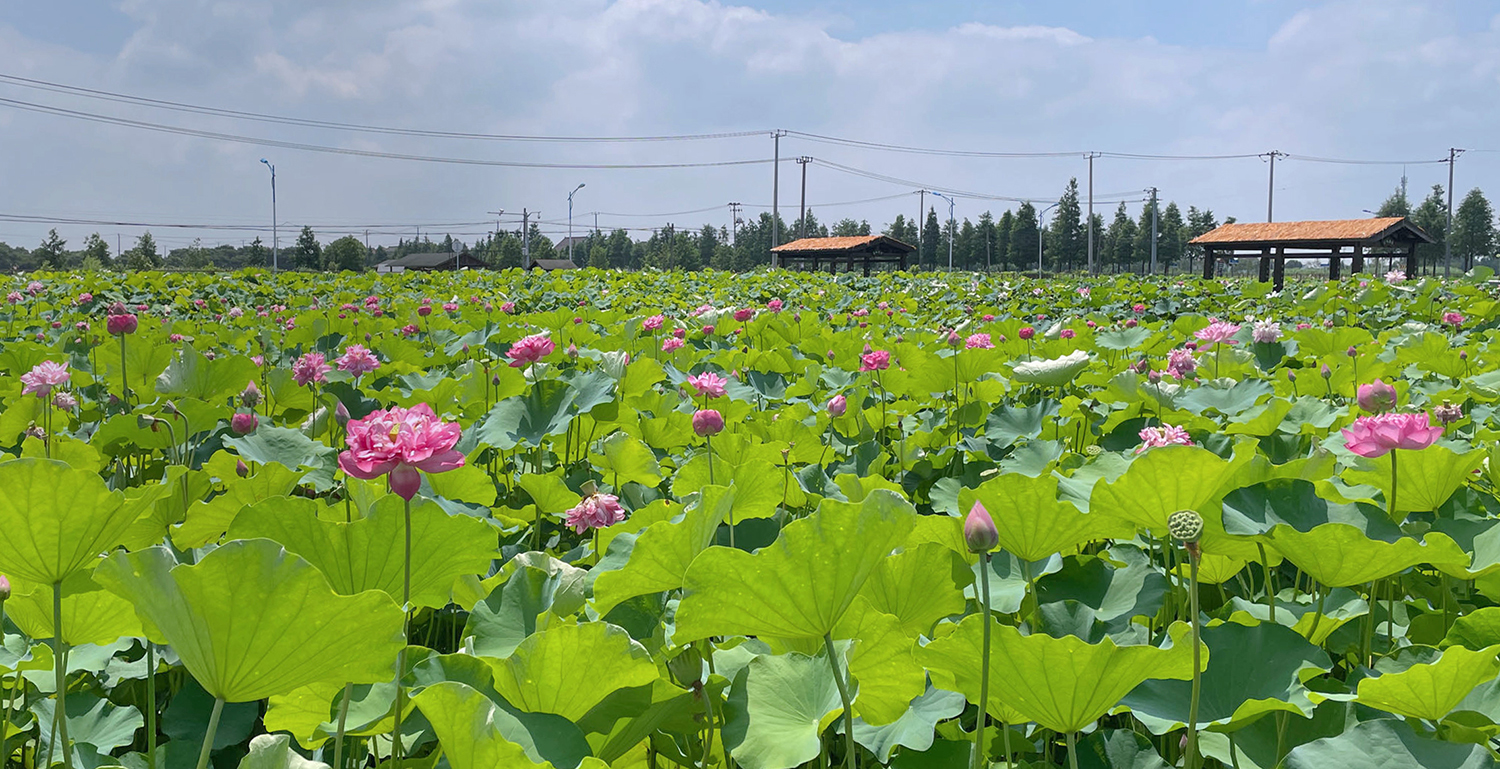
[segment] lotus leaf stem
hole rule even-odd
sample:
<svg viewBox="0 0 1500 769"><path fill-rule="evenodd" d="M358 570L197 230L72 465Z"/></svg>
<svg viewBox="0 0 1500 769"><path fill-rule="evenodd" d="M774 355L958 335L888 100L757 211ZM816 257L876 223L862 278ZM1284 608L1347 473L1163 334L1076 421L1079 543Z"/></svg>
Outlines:
<svg viewBox="0 0 1500 769"><path fill-rule="evenodd" d="M214 740L226 700L222 697L217 697L215 702L201 749L196 769L207 769Z"/></svg>
<svg viewBox="0 0 1500 769"><path fill-rule="evenodd" d="M1078 769L1076 741L1076 732L1069 731L1066 735L1066 740L1070 769Z"/></svg>
<svg viewBox="0 0 1500 769"><path fill-rule="evenodd" d="M344 769L343 754L347 718L352 691L352 683L346 683L342 695L335 738L334 751L334 763L332 769Z"/></svg>
<svg viewBox="0 0 1500 769"><path fill-rule="evenodd" d="M846 769L853 769L856 752L853 731L853 723L852 704L844 677L839 668L836 657L836 653L830 633L825 633L824 637L825 647L843 707L845 724L846 746L845 764Z"/></svg>
<svg viewBox="0 0 1500 769"><path fill-rule="evenodd" d="M58 731L66 769L72 769L72 753L68 733L66 702L66 670L65 643L63 639L62 610L62 584L60 580L53 585L53 635L56 707L53 716L53 728ZM49 739L49 763L54 757L52 744Z"/></svg>
<svg viewBox="0 0 1500 769"><path fill-rule="evenodd" d="M147 662L147 699L146 718L147 740L147 760L149 769L156 769L157 725L157 714L156 671L157 665L154 644L148 638L146 642ZM2 746L4 740L0 740Z"/></svg>
<svg viewBox="0 0 1500 769"><path fill-rule="evenodd" d="M1192 637L1193 675L1187 727L1187 756L1185 764L1188 769L1196 769L1201 764L1197 744L1197 722L1200 699L1202 674L1198 585L1199 558L1195 553L1189 553L1190 569L1189 598L1191 615Z"/></svg>
<svg viewBox="0 0 1500 769"><path fill-rule="evenodd" d="M395 685L395 713L392 731L392 762L399 766L402 756L402 749L400 731L405 702L404 680L406 652L409 641L411 556L412 546L411 523L411 500L406 498L404 506L404 521L405 541L402 606L403 616L402 644L398 652Z"/></svg>
<svg viewBox="0 0 1500 769"><path fill-rule="evenodd" d="M988 681L990 664L991 625L989 590L990 551L981 552L980 572L981 584L979 595L979 602L983 624L982 629L981 674L980 681L979 710L976 720L974 752L971 766L977 769L988 764L985 743L985 731L987 720ZM1009 760L1009 752L1007 747L1007 760Z"/></svg>

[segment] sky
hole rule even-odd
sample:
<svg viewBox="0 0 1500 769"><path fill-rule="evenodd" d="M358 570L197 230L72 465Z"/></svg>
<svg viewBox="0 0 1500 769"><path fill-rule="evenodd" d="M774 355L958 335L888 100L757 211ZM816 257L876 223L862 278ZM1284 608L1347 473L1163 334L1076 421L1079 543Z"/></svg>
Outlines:
<svg viewBox="0 0 1500 769"><path fill-rule="evenodd" d="M1121 200L1134 216L1150 186L1168 200L1253 222L1267 217L1268 151L1277 150L1273 213L1277 220L1366 217L1407 176L1413 199L1447 180L1449 147L1466 148L1454 167L1456 190L1500 189L1500 8L1487 0L1130 0L961 2L957 0L753 0L743 3L690 0L278 0L77 0L50 3L0 0L0 240L34 248L54 225L73 249L92 231L126 247L146 228L163 247L271 240L270 161L276 165L279 241L288 248L302 225L312 225L324 241L352 233L378 245L421 234L471 242L497 225L515 229L522 208L536 212L553 238L568 234L568 192L574 189L573 229L629 227L637 238L660 226L728 225L732 200L754 217L773 204L773 130L782 130L779 201L784 219L796 218L806 156L806 200L821 221L864 218L877 228L919 210L918 188L948 191L959 221L1033 200L1046 206L1076 177L1086 201L1091 151L1095 209L1108 222ZM405 133L347 130L227 116L222 111L409 130ZM734 133L731 137L671 141L587 142L494 138L673 136ZM87 96L73 88L212 108L212 114ZM992 156L914 153L819 139L985 153ZM1117 155L1246 156L1209 159L1121 157ZM949 205L926 196L945 218Z"/></svg>

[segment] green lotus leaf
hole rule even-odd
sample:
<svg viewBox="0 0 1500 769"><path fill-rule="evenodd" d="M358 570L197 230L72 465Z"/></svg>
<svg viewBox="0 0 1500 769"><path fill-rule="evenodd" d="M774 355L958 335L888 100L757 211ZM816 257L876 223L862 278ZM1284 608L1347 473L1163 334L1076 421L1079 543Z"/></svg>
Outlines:
<svg viewBox="0 0 1500 769"><path fill-rule="evenodd" d="M594 606L601 616L629 598L680 588L685 574L693 561L713 543L716 533L734 505L737 492L723 487L713 486L703 488L696 503L683 512L680 520L659 521L647 527L637 536L628 561L623 569L600 572L594 581Z"/></svg>
<svg viewBox="0 0 1500 769"><path fill-rule="evenodd" d="M519 445L530 447L539 446L547 437L562 434L573 417L580 392L565 382L550 379L536 383L528 394L511 397L498 402L472 432L476 445L489 446L508 451Z"/></svg>
<svg viewBox="0 0 1500 769"><path fill-rule="evenodd" d="M1031 477L1019 474L1002 474L973 489L964 489L959 496L959 509L966 514L976 501L982 504L993 519L999 534L999 547L1023 560L1036 562L1058 553L1067 553L1084 543L1098 539L1129 538L1135 533L1130 523L1102 514L1081 513L1073 504L1058 499L1058 480L1053 476Z"/></svg>
<svg viewBox="0 0 1500 769"><path fill-rule="evenodd" d="M1227 460L1205 449L1194 446L1169 446L1150 449L1133 460L1126 471L1114 481L1100 482L1094 486L1089 505L1090 514L1102 514L1124 519L1159 536L1167 535L1167 519L1173 512L1192 509L1203 515L1205 527L1201 543L1202 551L1242 558L1254 557L1257 552L1253 544L1228 537L1225 533L1216 502L1241 469L1254 457L1254 444L1242 443L1237 445L1232 458Z"/></svg>
<svg viewBox="0 0 1500 769"><path fill-rule="evenodd" d="M291 748L291 738L286 735L260 734L251 739L248 753L240 762L237 769L330 769L329 765L322 762L307 760Z"/></svg>
<svg viewBox="0 0 1500 769"><path fill-rule="evenodd" d="M1026 636L1013 627L1000 624L992 618L990 681L991 716L1005 717L995 706L1004 704L1026 719L1058 732L1078 732L1106 714L1143 681L1154 679L1188 680L1193 674L1188 624L1175 622L1167 631L1173 645L1166 649L1147 646L1117 646L1110 638L1094 645L1072 636L1057 638L1041 634ZM979 698L983 619L976 614L961 622L953 633L933 641L917 651L918 660L930 670L952 675L960 691L972 702ZM1205 650L1202 657L1206 663L1210 656Z"/></svg>
<svg viewBox="0 0 1500 769"><path fill-rule="evenodd" d="M767 518L776 514L785 497L788 506L794 508L806 504L807 496L800 486L779 463L774 464L761 458L742 457L735 462L716 454L713 458L713 485L732 486L736 492L731 519L737 522L754 518ZM709 486L709 455L701 452L685 462L672 479L672 491L680 498ZM715 452L719 450L719 442L715 441Z"/></svg>
<svg viewBox="0 0 1500 769"><path fill-rule="evenodd" d="M1091 358L1087 351L1078 350L1059 358L1046 360L1027 361L1015 365L1010 377L1013 381L1044 386L1057 387L1067 384L1090 365Z"/></svg>
<svg viewBox="0 0 1500 769"><path fill-rule="evenodd" d="M498 767L553 767L553 763L533 761L520 745L507 739L496 721L504 717L504 711L482 693L462 683L454 682L440 682L427 687L412 699L433 728L442 746L444 755L453 769L494 769ZM607 769L607 764L592 757L584 757L577 769ZM559 769L572 769L566 765Z"/></svg>
<svg viewBox="0 0 1500 769"><path fill-rule="evenodd" d="M307 467L325 467L335 461L336 450L310 438L297 429L267 425L262 425L253 432L240 437L226 437L222 440L226 448L232 448L244 461L263 465L275 463L292 470Z"/></svg>
<svg viewBox="0 0 1500 769"><path fill-rule="evenodd" d="M1223 524L1227 533L1248 536L1269 534L1276 525L1283 524L1301 532L1307 532L1320 525L1328 523L1342 523L1356 527L1368 537L1393 543L1404 535L1380 507L1366 503L1337 503L1320 496L1315 483L1298 478L1283 478L1266 481L1237 489L1225 495L1223 501Z"/></svg>
<svg viewBox="0 0 1500 769"><path fill-rule="evenodd" d="M74 752L76 757L80 745L87 745L102 755L109 755L113 749L128 745L133 741L136 731L144 725L144 718L139 710L132 706L118 706L108 700L81 692L68 696L66 722L69 739L74 743ZM56 708L55 699L42 699L34 703L31 707L36 716L40 735L52 735ZM38 764L45 765L62 762L60 739L37 738ZM52 755L55 749L59 755Z"/></svg>
<svg viewBox="0 0 1500 769"><path fill-rule="evenodd" d="M346 523L318 518L319 503L299 498L275 497L243 509L228 532L231 539L268 539L278 542L290 552L307 560L324 574L333 590L342 595L353 595L370 590L381 590L400 603L405 575L405 529L403 500L391 494L377 502L370 516ZM495 529L481 519L445 513L436 503L425 500L415 502L411 514L411 598L413 605L440 608L449 602L455 580L463 576L485 574L498 553Z"/></svg>
<svg viewBox="0 0 1500 769"><path fill-rule="evenodd" d="M510 703L523 710L534 713L553 713L576 722L608 695L621 688L645 686L658 679L659 673L649 654L622 629L602 622L590 622L576 625L560 625L535 633L522 642L508 658L489 661L494 670L495 690Z"/></svg>
<svg viewBox="0 0 1500 769"><path fill-rule="evenodd" d="M723 740L737 763L747 769L789 769L816 758L820 750L820 733L844 713L842 703L826 650L813 656L796 653L756 656L736 675L724 712ZM841 672L848 670L843 659L836 661Z"/></svg>
<svg viewBox="0 0 1500 769"><path fill-rule="evenodd" d="M967 603L963 591L974 579L963 558L943 545L929 542L907 548L881 561L862 588L860 595L869 601L872 609L896 617L903 630L911 634L930 634L933 625L939 620L964 613Z"/></svg>
<svg viewBox="0 0 1500 769"><path fill-rule="evenodd" d="M1417 735L1410 725L1397 720L1380 719L1356 724L1339 735L1316 740L1294 748L1286 756L1283 766L1287 769L1327 769L1331 767L1380 767L1384 769L1488 769L1496 764L1484 746L1452 743Z"/></svg>
<svg viewBox="0 0 1500 769"><path fill-rule="evenodd" d="M1478 449L1457 453L1442 445L1435 445L1419 451L1398 451L1396 465L1397 471L1396 516L1399 522L1407 513L1434 511L1450 498L1484 462L1487 452ZM1342 475L1349 483L1369 485L1381 490L1390 499L1390 455L1376 460L1361 460L1359 469L1346 470Z"/></svg>
<svg viewBox="0 0 1500 769"><path fill-rule="evenodd" d="M17 459L0 463L0 488L6 489L0 500L0 572L37 583L58 584L71 575L92 566L100 555L116 547L137 518L154 504L165 489L159 483L139 488L128 494L110 490L96 473L74 469L59 460Z"/></svg>
<svg viewBox="0 0 1500 769"><path fill-rule="evenodd" d="M1170 765L1163 760L1149 739L1128 729L1109 731L1101 730L1078 740L1079 769L1170 769Z"/></svg>
<svg viewBox="0 0 1500 769"><path fill-rule="evenodd" d="M561 591L566 595L570 574L560 570L549 570L520 564L502 575L504 580L485 597L474 604L469 614L463 633L464 639L472 639L474 653L482 656L500 658L508 657L526 639L547 623L540 615L553 609Z"/></svg>
<svg viewBox="0 0 1500 769"><path fill-rule="evenodd" d="M826 500L814 514L786 525L776 542L752 555L740 550L711 546L692 562L684 576L684 595L678 608L675 638L679 644L715 635L749 635L791 638L816 638L831 633L872 572L912 530L916 513L908 501L893 493L879 489L858 505Z"/></svg>
<svg viewBox="0 0 1500 769"><path fill-rule="evenodd" d="M1063 569L1036 580L1036 599L1041 604L1073 600L1094 610L1097 619L1118 630L1138 616L1154 616L1162 606L1169 584L1166 578L1154 568L1147 556L1136 548L1122 546L1109 549L1105 557L1071 556L1063 560Z"/></svg>
<svg viewBox="0 0 1500 769"><path fill-rule="evenodd" d="M662 481L661 469L651 449L638 439L622 431L614 433L598 443L598 451L590 454L590 460L597 470L617 489L624 483L634 482L653 487Z"/></svg>
<svg viewBox="0 0 1500 769"><path fill-rule="evenodd" d="M484 467L471 464L440 473L422 475L423 479L433 494L444 499L464 502L487 507L495 505L497 497L496 482Z"/></svg>
<svg viewBox="0 0 1500 769"><path fill-rule="evenodd" d="M1483 607L1457 618L1452 625L1442 643L1444 647L1455 645L1478 651L1500 643L1500 607Z"/></svg>
<svg viewBox="0 0 1500 769"><path fill-rule="evenodd" d="M1198 725L1217 724L1229 732L1274 711L1288 711L1299 717L1311 716L1314 706L1303 685L1309 678L1329 670L1332 664L1327 654L1288 627L1267 623L1250 626L1229 622L1202 629L1201 640L1210 650L1210 661L1203 671ZM1163 734L1186 725L1191 694L1191 681L1156 680L1144 682L1121 701L1155 734Z"/></svg>
<svg viewBox="0 0 1500 769"><path fill-rule="evenodd" d="M134 554L115 553L96 569L95 580L133 603L153 640L171 644L187 669L211 695L229 702L255 701L319 681L370 683L387 679L401 642L402 613L388 596L373 591L353 596L338 596L312 565L270 541L260 539L231 542L211 552L195 565L177 565L166 549L154 548Z"/></svg>
<svg viewBox="0 0 1500 769"><path fill-rule="evenodd" d="M155 390L163 395L193 398L203 401L214 401L237 394L245 388L246 383L255 379L259 368L247 357L239 355L210 360L190 345L184 345L166 368L156 379Z"/></svg>
<svg viewBox="0 0 1500 769"><path fill-rule="evenodd" d="M1197 414L1214 411L1229 417L1235 417L1255 406L1260 399L1271 395L1275 390L1268 382L1258 379L1242 379L1228 386L1222 386L1213 381L1188 390L1176 398L1177 405L1184 409Z"/></svg>
<svg viewBox="0 0 1500 769"><path fill-rule="evenodd" d="M1274 620L1271 619L1271 611L1261 599L1250 600L1237 596L1230 598L1232 612L1228 621L1248 624L1252 621L1272 622L1288 627L1315 645L1322 646L1332 634L1344 625L1369 613L1369 605L1359 594L1344 588L1333 588L1328 591L1322 602L1320 618L1318 601L1306 596L1300 604L1278 599L1276 603Z"/></svg>
<svg viewBox="0 0 1500 769"><path fill-rule="evenodd" d="M141 624L132 604L97 584L88 572L80 571L67 578L62 585L62 614L63 640L69 647L87 644L107 645L122 637L133 637L142 635ZM37 584L16 580L12 585L12 597L4 603L6 615L30 638L36 640L52 638L54 634L53 615L53 585Z"/></svg>
<svg viewBox="0 0 1500 769"><path fill-rule="evenodd" d="M1395 574L1422 563L1446 563L1466 565L1469 559L1450 538L1438 533L1430 533L1422 541L1404 537L1394 542L1386 542L1369 538L1357 527L1341 523L1320 524L1307 532L1300 532L1284 524L1277 524L1267 539L1283 556L1326 587L1345 587L1363 584Z"/></svg>
<svg viewBox="0 0 1500 769"><path fill-rule="evenodd" d="M862 718L856 718L854 728L855 741L876 755L880 762L888 763L893 750L899 746L919 753L932 748L937 723L957 716L964 710L965 698L959 693L928 688L925 693L914 699L898 719L888 724L875 726L865 723Z"/></svg>
<svg viewBox="0 0 1500 769"><path fill-rule="evenodd" d="M264 500L280 497L290 493L297 485L301 474L278 463L262 464L254 474L247 478L229 476L221 478L225 488L223 492L206 501L196 501L188 507L184 519L171 529L172 543L181 549L201 547L219 541L230 528L241 511Z"/></svg>
<svg viewBox="0 0 1500 769"><path fill-rule="evenodd" d="M834 639L858 639L848 656L849 674L860 683L859 696L854 706L855 714L867 723L881 725L893 722L906 712L911 701L922 694L926 686L926 673L912 655L917 639L916 634L907 632L896 617L874 610L863 597L858 597L832 634Z"/></svg>
<svg viewBox="0 0 1500 769"><path fill-rule="evenodd" d="M1358 702L1394 714L1435 721L1440 720L1449 713L1478 685L1495 678L1500 669L1500 644L1473 651L1460 646L1448 646L1434 662L1415 664L1403 671L1360 680L1357 687Z"/></svg>

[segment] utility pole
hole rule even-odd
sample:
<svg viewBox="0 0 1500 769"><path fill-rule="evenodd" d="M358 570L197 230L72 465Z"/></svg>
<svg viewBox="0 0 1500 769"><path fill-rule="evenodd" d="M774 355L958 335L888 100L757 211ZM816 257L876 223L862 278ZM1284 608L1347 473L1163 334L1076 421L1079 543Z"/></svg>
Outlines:
<svg viewBox="0 0 1500 769"><path fill-rule="evenodd" d="M1444 236L1444 279L1451 277L1451 243L1453 235L1453 222L1454 172L1456 157L1465 150L1451 147L1448 160L1449 172L1447 195L1447 207L1446 230Z"/></svg>
<svg viewBox="0 0 1500 769"><path fill-rule="evenodd" d="M1087 268L1089 273L1093 274L1095 270L1093 202L1093 160L1100 153L1092 152L1087 153L1088 163L1088 203L1087 226Z"/></svg>
<svg viewBox="0 0 1500 769"><path fill-rule="evenodd" d="M267 166L270 171L270 176L273 210L273 274L279 269L279 249L278 222L276 210L276 177L275 166L263 157L260 161Z"/></svg>
<svg viewBox="0 0 1500 769"><path fill-rule="evenodd" d="M796 162L801 168L801 189L799 239L807 237L806 203L806 192L807 166L813 159L807 156L800 156L796 158Z"/></svg>
<svg viewBox="0 0 1500 769"><path fill-rule="evenodd" d="M486 212L495 215L497 219L496 237L497 241L501 231L501 218L504 213L504 208L493 212Z"/></svg>
<svg viewBox="0 0 1500 769"><path fill-rule="evenodd" d="M737 202L730 202L728 205L731 212L731 226L730 230L731 238L731 247L735 247L737 229L740 222L739 210L742 206Z"/></svg>
<svg viewBox="0 0 1500 769"><path fill-rule="evenodd" d="M1274 175L1276 160L1278 156L1285 156L1285 154L1277 150L1273 150L1268 153L1269 164L1268 198L1267 221L1269 223L1274 221Z"/></svg>
<svg viewBox="0 0 1500 769"><path fill-rule="evenodd" d="M783 130L777 128L773 133L774 146L773 167L773 190L772 249L780 245L779 216L779 140L787 133ZM772 268L778 266L776 254L773 249L770 256Z"/></svg>
<svg viewBox="0 0 1500 769"><path fill-rule="evenodd" d="M955 201L949 196L939 192L933 191L934 195L940 197L948 202L950 207L950 225L949 240L948 269L950 273L953 271L953 255L954 237L956 234L956 227L954 217L954 213Z"/></svg>
<svg viewBox="0 0 1500 769"><path fill-rule="evenodd" d="M523 207L522 247L523 254L522 263L522 268L528 270L532 267L529 253L529 210Z"/></svg>
<svg viewBox="0 0 1500 769"><path fill-rule="evenodd" d="M1146 190L1150 193L1151 223L1150 274L1155 275L1158 268L1158 207L1157 202L1158 190L1155 186Z"/></svg>
<svg viewBox="0 0 1500 769"><path fill-rule="evenodd" d="M923 234L922 230L924 225L926 212L925 203L925 198L926 190L919 190L919 212L915 224L917 252L917 265L919 270L922 263L922 246Z"/></svg>
<svg viewBox="0 0 1500 769"><path fill-rule="evenodd" d="M598 219L599 213L597 212L593 212L594 220L594 232L597 234L599 231L598 223Z"/></svg>
<svg viewBox="0 0 1500 769"><path fill-rule="evenodd" d="M366 263L368 264L370 260L372 253L369 246L368 239L368 228L364 232L364 242L367 250Z"/></svg>

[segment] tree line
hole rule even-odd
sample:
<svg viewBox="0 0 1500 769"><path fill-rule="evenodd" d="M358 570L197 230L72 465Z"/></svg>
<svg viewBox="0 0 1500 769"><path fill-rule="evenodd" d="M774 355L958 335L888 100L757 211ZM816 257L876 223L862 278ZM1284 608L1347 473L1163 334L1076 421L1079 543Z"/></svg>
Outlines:
<svg viewBox="0 0 1500 769"><path fill-rule="evenodd" d="M899 213L880 233L918 247L913 259L914 269L947 269L951 249L953 269L968 271L1035 271L1039 254L1045 271L1068 272L1086 269L1088 233L1076 179L1070 180L1058 202L1041 211L1029 201L995 216L987 210L974 219L950 220L939 216L935 205L928 208L922 223ZM790 222L766 212L728 227L679 228L669 222L642 239L624 229L591 231L573 241L573 260L580 266L621 269L661 269L747 271L769 264L772 242L786 243L801 237L854 236L876 234L868 221L845 218L827 226L810 209ZM522 267L525 260L565 258L568 254L532 224L527 238L519 228L489 234L468 245L451 237L402 239L396 246L371 248L353 235L322 243L311 227L304 226L290 248L279 253L280 268L310 271L358 271L413 253L465 251L494 268ZM149 232L141 234L130 249L116 256L99 233L90 234L76 251L54 230L33 250L0 242L0 268L9 271L39 269L232 269L271 265L271 249L258 237L243 246L191 244L162 253ZM1107 224L1100 213L1093 214L1095 269L1102 272L1146 272L1151 261L1153 222L1158 270L1193 272L1203 252L1189 241L1221 225L1213 210L1169 202L1143 205L1136 216L1120 201ZM1500 241L1495 210L1479 188L1467 192L1454 212L1451 241L1453 255L1464 270L1495 257ZM1449 234L1444 187L1436 184L1415 208L1399 187L1376 210L1378 216L1407 216L1437 241L1417 247L1418 264L1428 272L1440 265Z"/></svg>

